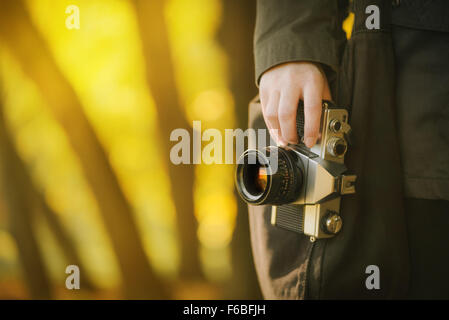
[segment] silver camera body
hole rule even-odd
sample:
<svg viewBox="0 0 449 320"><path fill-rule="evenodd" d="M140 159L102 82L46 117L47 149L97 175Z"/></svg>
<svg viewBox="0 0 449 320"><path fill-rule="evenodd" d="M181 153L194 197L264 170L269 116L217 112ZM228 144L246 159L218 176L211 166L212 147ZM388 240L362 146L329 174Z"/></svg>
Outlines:
<svg viewBox="0 0 449 320"><path fill-rule="evenodd" d="M340 213L340 201L342 195L355 193L356 175L345 175L347 169L343 162L348 146L348 137L351 129L348 123L348 113L346 109L334 107L331 102L323 101L320 132L321 136L316 145L309 150L303 143L295 145L289 145L284 148L297 154L297 166L302 168L303 180L300 192L296 200L287 204L272 207L271 221L273 225L310 236L311 241L321 238L329 238L334 236L341 230L343 222ZM303 107L302 102L298 109L297 123L299 136L303 137Z"/></svg>

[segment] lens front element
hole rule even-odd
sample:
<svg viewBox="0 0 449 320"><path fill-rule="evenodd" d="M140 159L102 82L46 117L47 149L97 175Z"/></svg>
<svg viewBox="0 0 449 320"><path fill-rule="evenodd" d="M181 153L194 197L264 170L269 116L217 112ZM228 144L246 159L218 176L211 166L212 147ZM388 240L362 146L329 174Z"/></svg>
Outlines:
<svg viewBox="0 0 449 320"><path fill-rule="evenodd" d="M236 173L236 187L241 197L248 203L256 205L270 204L275 205L279 205L293 202L298 197L303 181L303 173L300 167L300 162L294 151L275 147L268 147L263 152L256 150L248 150L243 153L237 166ZM275 172L273 164L269 161L277 161L277 169ZM269 157L276 150L277 157Z"/></svg>

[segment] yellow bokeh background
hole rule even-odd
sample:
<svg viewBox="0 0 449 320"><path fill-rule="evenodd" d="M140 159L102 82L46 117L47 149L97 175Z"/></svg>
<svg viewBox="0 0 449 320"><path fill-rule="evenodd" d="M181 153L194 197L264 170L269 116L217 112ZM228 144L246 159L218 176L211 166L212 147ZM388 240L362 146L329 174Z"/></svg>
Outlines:
<svg viewBox="0 0 449 320"><path fill-rule="evenodd" d="M118 176L122 187L134 210L146 252L155 269L165 277L175 277L179 263L176 237L174 207L169 195L170 187L167 175L164 169L158 145L170 141L158 141L154 102L145 77L145 64L134 10L128 1L116 0L83 0L73 1L29 0L27 5L33 21L46 40L58 65L75 90ZM1 56L1 74L5 99L6 116L13 132L18 150L30 169L34 180L44 193L49 204L58 214L79 248L83 258L97 285L105 288L117 286L120 281L115 259L90 188L84 177L76 154L72 151L64 132L52 116L35 86L22 72L13 56L2 47ZM204 127L232 128L234 124L233 99L228 87L226 68L226 56L214 38L220 21L220 0L171 0L166 7L166 17L178 85L188 121L201 120ZM196 169L197 178L195 187L196 213L199 222L198 235L201 245L201 255L205 273L211 281L224 281L230 277L229 247L236 214L235 198L233 193L232 166L200 165ZM46 263L56 278L62 278L60 255L45 229L45 225L39 225ZM2 259L9 263L17 263L17 253L7 232L1 231ZM74 4L80 8L80 30L70 30L65 27L66 7Z"/></svg>
<svg viewBox="0 0 449 320"><path fill-rule="evenodd" d="M52 57L81 102L82 108L104 149L132 211L146 255L157 275L169 283L176 283L179 276L181 258L175 205L171 196L172 188L161 151L163 144L172 144L166 136L161 140L156 106L147 78L145 56L135 9L131 0L23 0L34 25L49 47ZM122 282L120 268L93 192L85 176L78 154L73 150L65 130L55 117L38 87L23 71L19 62L7 45L0 43L0 80L5 121L18 153L23 160L35 186L61 221L64 228L74 243L86 268L96 287L108 293L104 297L122 297L116 293ZM225 128L236 128L235 97L231 89L229 57L217 39L223 16L223 0L170 0L165 2L164 12L177 89L183 116L190 125L195 121L201 121L202 130L215 128L224 135ZM237 201L234 192L234 166L220 164L195 164L195 180L193 193L201 266L206 282L212 286L224 284L233 277L231 242L236 225ZM16 243L9 231L5 206L0 197L0 290L5 297L21 298L28 297L21 281L22 270ZM63 254L47 223L38 219L35 223L39 247L52 281L63 286L66 276ZM66 24L68 5L77 5L80 11L80 29L67 29ZM349 37L352 20L351 16L344 25ZM206 290L202 297L220 297ZM188 293L184 298L196 297Z"/></svg>

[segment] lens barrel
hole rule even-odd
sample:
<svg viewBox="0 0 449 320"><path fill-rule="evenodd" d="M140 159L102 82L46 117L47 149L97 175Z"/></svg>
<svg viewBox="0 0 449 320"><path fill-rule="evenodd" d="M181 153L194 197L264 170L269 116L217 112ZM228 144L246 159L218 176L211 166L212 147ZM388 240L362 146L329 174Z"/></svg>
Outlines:
<svg viewBox="0 0 449 320"><path fill-rule="evenodd" d="M272 205L280 205L290 203L294 201L298 198L303 182L303 170L300 159L293 150L275 147L266 147L263 152L254 149L246 150L239 159L236 171L236 186L239 194L243 200L250 204L257 205L271 204ZM270 163L270 159L277 162L277 167ZM278 156L271 156L273 153Z"/></svg>

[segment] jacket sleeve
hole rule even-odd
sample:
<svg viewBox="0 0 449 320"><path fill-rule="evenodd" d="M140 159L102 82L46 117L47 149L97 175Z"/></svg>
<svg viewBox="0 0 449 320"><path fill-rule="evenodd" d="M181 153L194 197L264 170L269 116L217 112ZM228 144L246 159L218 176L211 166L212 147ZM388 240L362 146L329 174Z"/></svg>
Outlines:
<svg viewBox="0 0 449 320"><path fill-rule="evenodd" d="M258 84L262 74L269 69L282 63L294 61L308 61L317 62L329 67L334 71L338 70L341 51L346 38L341 26L347 12L348 0L258 0L254 44L256 83Z"/></svg>

